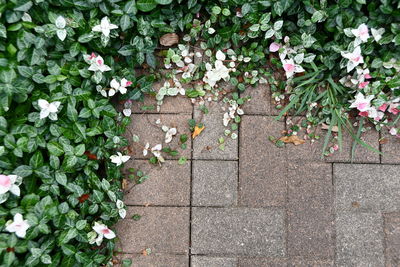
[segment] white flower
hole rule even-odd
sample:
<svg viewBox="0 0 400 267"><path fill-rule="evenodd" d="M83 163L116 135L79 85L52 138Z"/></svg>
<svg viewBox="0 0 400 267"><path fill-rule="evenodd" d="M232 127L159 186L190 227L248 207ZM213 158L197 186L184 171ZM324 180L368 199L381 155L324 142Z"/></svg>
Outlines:
<svg viewBox="0 0 400 267"><path fill-rule="evenodd" d="M130 158L130 156L124 155L123 155L119 152L117 152L117 155L114 155L110 156L111 162L117 164L115 165L119 166L124 163L128 161Z"/></svg>
<svg viewBox="0 0 400 267"><path fill-rule="evenodd" d="M149 147L150 147L150 144L148 143L147 142L143 150L143 156L147 156Z"/></svg>
<svg viewBox="0 0 400 267"><path fill-rule="evenodd" d="M286 75L288 79L292 77L295 73L300 73L306 71L299 65L294 63L293 59L285 59L283 60L282 61L283 67L286 73Z"/></svg>
<svg viewBox="0 0 400 267"><path fill-rule="evenodd" d="M103 237L107 238L108 239L112 239L116 237L115 233L111 230L105 225L97 222L96 221L94 225L92 228L98 235L98 236L95 241L98 246L102 243Z"/></svg>
<svg viewBox="0 0 400 267"><path fill-rule="evenodd" d="M89 56L90 63L88 64L91 64L88 70L96 72L97 71L103 72L108 71L112 70L111 69L109 66L104 64L104 60L103 59L100 55L94 58L92 58L93 54L92 52L92 55Z"/></svg>
<svg viewBox="0 0 400 267"><path fill-rule="evenodd" d="M398 130L396 128L392 127L389 132L390 134L395 136L396 135L397 135Z"/></svg>
<svg viewBox="0 0 400 267"><path fill-rule="evenodd" d="M161 162L165 162L165 161L161 154L162 146L161 144L157 144L157 145L151 148L151 151L154 156Z"/></svg>
<svg viewBox="0 0 400 267"><path fill-rule="evenodd" d="M209 28L208 29L208 33L211 35L215 33L215 29L211 27Z"/></svg>
<svg viewBox="0 0 400 267"><path fill-rule="evenodd" d="M223 118L223 124L225 127L228 126L229 122L230 122L231 118L229 114L230 113L225 112L227 113L224 113Z"/></svg>
<svg viewBox="0 0 400 267"><path fill-rule="evenodd" d="M360 46L357 46L354 50L353 52L341 52L342 57L343 57L350 60L348 61L347 66L347 72L348 72L352 71L355 67L362 63L364 63L363 58L363 57L361 54L361 50Z"/></svg>
<svg viewBox="0 0 400 267"><path fill-rule="evenodd" d="M117 200L116 202L116 206L118 210L119 214L122 219L126 217L126 209L124 208L124 204L121 200Z"/></svg>
<svg viewBox="0 0 400 267"><path fill-rule="evenodd" d="M361 43L367 42L367 41L370 36L369 34L367 25L363 23L364 24L358 25L360 26L356 29L352 29L351 31L356 38L355 42L355 46L357 46Z"/></svg>
<svg viewBox="0 0 400 267"><path fill-rule="evenodd" d="M217 60L215 62L215 67L213 68L211 64L207 63L206 64L206 68L207 72L205 74L203 78L203 81L208 84L212 87L214 87L216 83L222 79L226 81L230 78L229 73L232 70L228 68L223 64L222 60L225 60L225 54L219 50L218 52L217 50L216 56Z"/></svg>
<svg viewBox="0 0 400 267"><path fill-rule="evenodd" d="M355 98L355 99L350 106L350 108L356 108L360 111L362 112L367 111L371 108L370 103L371 101L374 97L374 95L370 95L366 97L360 92L358 92L358 93Z"/></svg>
<svg viewBox="0 0 400 267"><path fill-rule="evenodd" d="M52 120L57 120L57 115L58 109L61 103L62 102L57 101L50 103L47 101L43 99L39 99L38 101L38 105L41 110L40 113L40 119L44 119L44 118L48 117Z"/></svg>
<svg viewBox="0 0 400 267"><path fill-rule="evenodd" d="M132 112L130 108L125 108L127 109L123 109L123 113L126 117L130 117L132 113Z"/></svg>
<svg viewBox="0 0 400 267"><path fill-rule="evenodd" d="M65 30L66 22L65 18L62 16L58 16L55 22L56 27L58 28L56 32L56 33L58 37L61 41L64 41L67 35L67 31Z"/></svg>
<svg viewBox="0 0 400 267"><path fill-rule="evenodd" d="M132 83L132 82L127 80L124 78L123 78L120 83L115 79L112 79L111 83L110 81L110 85L112 89L109 90L109 96L113 96L116 92L121 92L119 93L124 94L127 92L127 88L126 87L131 85Z"/></svg>
<svg viewBox="0 0 400 267"><path fill-rule="evenodd" d="M197 52L196 51L195 56L199 58L203 56L202 55L201 52Z"/></svg>
<svg viewBox="0 0 400 267"><path fill-rule="evenodd" d="M98 32L102 32L103 35L107 37L109 36L111 30L113 29L117 29L118 27L117 25L113 24L111 24L107 16L105 17L103 17L100 24L93 27L92 30L93 31Z"/></svg>
<svg viewBox="0 0 400 267"><path fill-rule="evenodd" d="M16 213L14 216L13 221L6 224L6 231L12 233L14 232L18 237L23 238L25 237L27 229L30 227L27 220L23 220L23 216L19 213Z"/></svg>
<svg viewBox="0 0 400 267"><path fill-rule="evenodd" d="M371 28L371 32L373 37L376 42L377 42L381 39L383 34L384 34L385 30L386 29L382 28L377 29Z"/></svg>
<svg viewBox="0 0 400 267"><path fill-rule="evenodd" d="M0 175L0 195L7 193L9 191L13 194L17 196L20 196L20 190L19 185L20 185L22 181L22 177L20 177L16 175Z"/></svg>

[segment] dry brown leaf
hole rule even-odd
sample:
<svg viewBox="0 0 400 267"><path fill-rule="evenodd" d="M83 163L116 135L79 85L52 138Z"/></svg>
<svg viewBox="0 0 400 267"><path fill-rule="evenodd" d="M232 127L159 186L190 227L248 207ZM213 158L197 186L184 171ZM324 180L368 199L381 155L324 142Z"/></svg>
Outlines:
<svg viewBox="0 0 400 267"><path fill-rule="evenodd" d="M322 127L320 127L324 130L329 130L329 128L330 126L326 124L322 123ZM338 126L332 126L332 127L331 131L334 132L338 132Z"/></svg>
<svg viewBox="0 0 400 267"><path fill-rule="evenodd" d="M123 190L127 188L128 183L127 179L123 179L122 182L122 188Z"/></svg>
<svg viewBox="0 0 400 267"><path fill-rule="evenodd" d="M202 127L200 127L197 125L196 125L194 130L192 134L192 137L193 139L201 133L205 128L205 127L203 124Z"/></svg>
<svg viewBox="0 0 400 267"><path fill-rule="evenodd" d="M304 144L305 142L305 140L301 139L296 135L293 135L289 136L284 136L279 139L280 140L284 142L285 143L292 143L297 146L297 145Z"/></svg>
<svg viewBox="0 0 400 267"><path fill-rule="evenodd" d="M389 139L387 138L383 138L379 140L379 144L387 144L389 141Z"/></svg>
<svg viewBox="0 0 400 267"><path fill-rule="evenodd" d="M160 44L164 46L171 46L179 43L179 38L177 34L175 33L166 33L168 34L164 34L160 39Z"/></svg>

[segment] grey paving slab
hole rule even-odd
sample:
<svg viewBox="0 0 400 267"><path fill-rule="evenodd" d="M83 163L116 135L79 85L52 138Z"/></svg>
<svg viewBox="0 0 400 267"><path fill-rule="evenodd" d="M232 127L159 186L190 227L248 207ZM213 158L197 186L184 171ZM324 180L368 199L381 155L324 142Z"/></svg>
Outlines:
<svg viewBox="0 0 400 267"><path fill-rule="evenodd" d="M126 259L131 259L132 263L131 267L189 267L189 262L188 255L180 255L166 254L152 253L149 255L145 256L141 254L128 254L118 255L115 257L119 260Z"/></svg>
<svg viewBox="0 0 400 267"><path fill-rule="evenodd" d="M336 266L354 266L365 267L363 266L379 267L385 265L383 238L383 221L382 216L379 212L375 213L364 213L342 212L337 214L336 221Z"/></svg>
<svg viewBox="0 0 400 267"><path fill-rule="evenodd" d="M389 212L399 210L400 204L400 181L399 176L400 170L400 166L392 165L379 165L357 164L334 164L334 170L335 192L336 202L335 206L337 211L380 211Z"/></svg>
<svg viewBox="0 0 400 267"><path fill-rule="evenodd" d="M379 154L360 145L356 146L354 157L352 159L352 147L354 142L352 136L347 131L343 131L342 150L337 150L331 155L321 158L325 137L327 133L327 130L323 130L319 127L312 132L320 138L314 142L307 140L304 144L296 146L292 144L286 145L288 155L288 159L299 161L343 162L366 163L379 163L380 159ZM370 145L375 149L379 151L379 132L372 130L361 135L360 139ZM290 119L296 124L301 123L301 121L305 120L304 117L291 117ZM306 133L303 127L298 133L298 135L301 139L305 138ZM287 125L289 129L292 125ZM334 144L331 141L330 145Z"/></svg>
<svg viewBox="0 0 400 267"><path fill-rule="evenodd" d="M219 257L199 256L191 256L191 266L194 267L237 267L237 259L235 258Z"/></svg>
<svg viewBox="0 0 400 267"><path fill-rule="evenodd" d="M142 184L137 184L133 181L128 180L127 190L124 193L124 203L127 205L148 205L181 206L186 206L190 205L190 190L191 170L189 161L183 165L179 165L177 161L172 161L168 160L164 163L160 165L154 165L145 160L131 160L125 164L124 169L127 177L130 168L141 171L149 177Z"/></svg>
<svg viewBox="0 0 400 267"><path fill-rule="evenodd" d="M242 97L249 97L250 101L246 102L243 106L244 113L249 115L253 114L268 115L272 115L271 109L272 109L271 97L271 93L268 85L264 84L256 87L248 87L244 92L239 95Z"/></svg>
<svg viewBox="0 0 400 267"><path fill-rule="evenodd" d="M385 250L386 266L391 267L400 266L400 211L395 213L389 213L384 215L384 219L385 225L384 223L385 241Z"/></svg>
<svg viewBox="0 0 400 267"><path fill-rule="evenodd" d="M226 112L221 108L228 107L222 103L212 102L206 104L210 113L205 114L196 107L194 110L194 117L196 121L204 124L205 128L202 133L193 140L193 159L215 159L236 160L238 157L238 139L233 140L229 137L225 137L224 132L228 128L223 125L223 114ZM225 138L225 149L223 150L219 149L219 144L218 140L221 136Z"/></svg>
<svg viewBox="0 0 400 267"><path fill-rule="evenodd" d="M386 129L382 130L381 133L382 137L386 140L381 144L382 152L384 153L381 158L381 162L383 163L396 164L400 164L400 156L398 152L400 148L400 138L390 135Z"/></svg>
<svg viewBox="0 0 400 267"><path fill-rule="evenodd" d="M284 210L276 209L227 208L192 208L192 254L211 254L244 255L253 255L283 257L285 254L285 231L284 226L285 214Z"/></svg>
<svg viewBox="0 0 400 267"><path fill-rule="evenodd" d="M166 96L163 101L163 103L160 107L160 112L157 111L157 101L155 96L146 95L143 102L139 101L134 101L132 107L132 112L135 113L192 113L193 106L189 98L180 95L174 96ZM154 83L152 89L158 92L160 88L164 86L165 79L161 80Z"/></svg>
<svg viewBox="0 0 400 267"><path fill-rule="evenodd" d="M332 213L333 201L332 170L331 164L325 163L313 163L289 163L288 178L288 256L301 256L310 259L334 259L333 223L334 218Z"/></svg>
<svg viewBox="0 0 400 267"><path fill-rule="evenodd" d="M129 253L141 253L144 249L149 248L155 253L185 254L188 253L189 243L189 215L190 209L181 207L128 207L126 218L120 221L116 226L117 234L120 239L117 246L122 252ZM142 216L138 221L132 219L132 216L136 214Z"/></svg>
<svg viewBox="0 0 400 267"><path fill-rule="evenodd" d="M187 143L187 148L183 150L180 146L179 136L182 134L186 134L190 137L190 130L188 126L188 120L192 118L190 114L137 114L132 116L132 123L127 128L125 135L128 139L130 143L131 156L135 159L146 159L151 157L153 153L148 153L148 156L143 156L143 149L147 141L150 145L150 148L161 143L163 148L168 147L175 150L175 149L180 153L179 156L173 157L163 153L163 156L167 159L176 159L180 156L184 156L187 158L191 158L191 144L190 139ZM177 134L169 144L165 144L165 133L161 128L163 124L171 128L175 127L177 130ZM140 141L136 143L132 141L132 135L139 135ZM160 118L161 123L156 125L156 122Z"/></svg>
<svg viewBox="0 0 400 267"><path fill-rule="evenodd" d="M207 161L195 160L193 163L192 192L192 205L197 206L228 206L235 205L237 201L238 164L236 161Z"/></svg>
<svg viewBox="0 0 400 267"><path fill-rule="evenodd" d="M287 265L287 260L285 259L268 258L264 258L256 257L252 258L248 257L250 258L240 258L239 261L239 267L286 267Z"/></svg>
<svg viewBox="0 0 400 267"><path fill-rule="evenodd" d="M250 116L245 115L242 120L240 139L239 181L239 205L244 206L260 207L273 206L283 206L286 202L286 182L287 176L285 148L278 148L268 139L268 135L279 136L284 129L284 123L276 121L274 117Z"/></svg>

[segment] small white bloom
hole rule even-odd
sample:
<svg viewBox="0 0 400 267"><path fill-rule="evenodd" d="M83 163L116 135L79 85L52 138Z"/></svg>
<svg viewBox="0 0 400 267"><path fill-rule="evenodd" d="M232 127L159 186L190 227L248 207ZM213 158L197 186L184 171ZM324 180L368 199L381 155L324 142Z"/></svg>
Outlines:
<svg viewBox="0 0 400 267"><path fill-rule="evenodd" d="M6 231L13 233L15 233L18 237L23 238L25 237L27 229L30 227L27 220L23 220L23 216L19 213L16 213L14 216L13 221L6 224Z"/></svg>
<svg viewBox="0 0 400 267"><path fill-rule="evenodd" d="M385 33L385 29L383 28L376 29L372 28L371 27L371 32L373 37L376 42L377 42L381 39L383 34Z"/></svg>
<svg viewBox="0 0 400 267"><path fill-rule="evenodd" d="M203 56L202 55L200 52L197 52L196 51L195 56L199 58Z"/></svg>
<svg viewBox="0 0 400 267"><path fill-rule="evenodd" d="M397 135L398 130L397 129L397 128L392 127L389 132L390 134L394 136Z"/></svg>
<svg viewBox="0 0 400 267"><path fill-rule="evenodd" d="M118 166L119 166L124 163L128 161L131 158L129 157L131 156L123 155L119 152L117 152L117 155L114 155L110 156L111 162L117 165Z"/></svg>
<svg viewBox="0 0 400 267"><path fill-rule="evenodd" d="M92 30L93 31L98 32L102 32L103 35L107 37L109 36L111 30L113 29L117 29L118 27L117 25L113 24L111 24L107 16L102 19L100 24L93 27Z"/></svg>
<svg viewBox="0 0 400 267"><path fill-rule="evenodd" d="M109 93L110 97L111 96L115 94L117 92L121 92L119 93L124 94L127 92L127 88L126 87L131 85L132 83L133 82L129 81L124 78L120 81L122 82L118 82L116 79L112 79L112 80L110 83L111 88L112 88ZM111 92L112 90L113 92ZM112 93L112 95L110 94Z"/></svg>
<svg viewBox="0 0 400 267"><path fill-rule="evenodd" d="M130 117L132 113L131 109L129 108L125 109L123 109L123 113L126 117Z"/></svg>
<svg viewBox="0 0 400 267"><path fill-rule="evenodd" d="M230 62L229 65L229 67L234 68L235 67L235 63L234 62Z"/></svg>
<svg viewBox="0 0 400 267"><path fill-rule="evenodd" d="M225 54L220 50L219 49L216 53L216 59L222 61L224 61L226 58Z"/></svg>
<svg viewBox="0 0 400 267"><path fill-rule="evenodd" d="M48 117L52 120L57 120L57 115L58 109L61 103L62 102L57 101L50 103L47 101L43 99L39 99L38 101L38 105L41 110L40 113L40 119L44 119L44 118Z"/></svg>
<svg viewBox="0 0 400 267"><path fill-rule="evenodd" d="M208 33L211 34L211 35L215 33L215 29L211 27L209 28L208 29Z"/></svg>
<svg viewBox="0 0 400 267"><path fill-rule="evenodd" d="M175 128L171 128L166 131L165 139L165 143L169 143L171 142L174 135L176 135L177 131L177 129Z"/></svg>
<svg viewBox="0 0 400 267"><path fill-rule="evenodd" d="M94 58L90 58L94 55L91 55L89 56L90 62L89 64L91 64L88 70L96 72L97 71L103 72L108 71L112 70L111 69L109 66L104 64L104 60L103 59L100 55Z"/></svg>
<svg viewBox="0 0 400 267"><path fill-rule="evenodd" d="M119 214L122 219L126 217L126 208L125 210L123 201L119 200L116 201L116 206L118 210Z"/></svg>
<svg viewBox="0 0 400 267"><path fill-rule="evenodd" d="M9 191L13 194L17 196L20 196L20 190L19 185L20 185L22 181L22 177L15 175L2 175L1 173L0 178L0 195L7 193Z"/></svg>
<svg viewBox="0 0 400 267"><path fill-rule="evenodd" d="M162 144L157 144L157 145L151 148L151 151L154 156L161 162L165 162L165 161L161 154L162 146Z"/></svg>

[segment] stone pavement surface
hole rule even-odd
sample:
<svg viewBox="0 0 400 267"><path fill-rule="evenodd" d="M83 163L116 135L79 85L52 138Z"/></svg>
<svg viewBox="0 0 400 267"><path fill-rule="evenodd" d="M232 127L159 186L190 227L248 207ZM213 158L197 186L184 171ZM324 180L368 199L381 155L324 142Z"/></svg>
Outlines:
<svg viewBox="0 0 400 267"><path fill-rule="evenodd" d="M134 267L237 267L296 266L358 266L363 267L400 266L400 158L395 154L400 146L400 141L389 139L389 143L379 144L380 134L372 131L362 138L386 154L378 155L358 147L353 164L350 157L351 139L345 137L343 151L329 158L321 159L322 142L297 146L287 145L283 148L278 148L267 139L270 135L279 137L286 127L285 120L276 121L274 116L278 113L272 107L270 94L267 87L251 88L246 94L255 97L247 105L238 134L240 138L227 142L225 151L218 149L218 137L223 136L222 114L221 107L216 102L209 106L210 114L204 115L195 107L181 99L167 99L168 105L159 113L142 111L137 107L133 107L132 124L126 135L137 134L142 141L154 145L164 139L164 134L154 122L160 118L163 125L178 127L178 134L189 133L187 119L194 118L202 121L206 127L199 137L189 141L186 149L180 149L179 136L170 145L172 149L176 148L189 160L183 165L179 165L176 157L168 157L161 166L151 166L141 152L141 143L133 143L131 148L133 159L125 168L140 169L150 177L141 184L128 183L125 198L129 215L116 226L119 238L117 259L131 258Z"/></svg>

